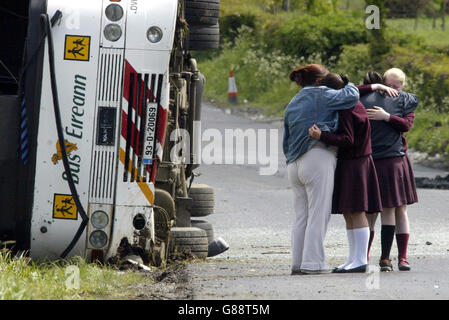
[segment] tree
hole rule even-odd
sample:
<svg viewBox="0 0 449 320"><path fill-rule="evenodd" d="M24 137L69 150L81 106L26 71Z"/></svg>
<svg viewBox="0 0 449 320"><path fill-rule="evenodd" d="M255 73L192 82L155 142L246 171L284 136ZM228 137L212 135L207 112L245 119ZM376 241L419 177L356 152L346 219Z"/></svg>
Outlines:
<svg viewBox="0 0 449 320"><path fill-rule="evenodd" d="M433 21L432 22L432 28L434 29L436 28L436 24L437 18L439 14L440 4L440 0L433 0L428 4L428 8Z"/></svg>
<svg viewBox="0 0 449 320"><path fill-rule="evenodd" d="M447 6L448 0L430 0L423 4L430 13L430 14L433 19L432 28L435 29L436 27L436 22L438 17L441 16L442 21L442 25L441 26L444 31L445 29L445 16L447 12Z"/></svg>
<svg viewBox="0 0 449 320"><path fill-rule="evenodd" d="M333 11L336 12L338 11L338 8L339 0L332 0Z"/></svg>
<svg viewBox="0 0 449 320"><path fill-rule="evenodd" d="M289 11L290 9L290 0L283 0L283 2L282 7L284 11Z"/></svg>
<svg viewBox="0 0 449 320"><path fill-rule="evenodd" d="M378 66L381 62L382 56L390 51L391 45L386 39L385 35L386 21L386 8L384 0L366 0L366 5L368 6L373 5L379 8L380 20L380 25L378 29L374 28L371 31L369 47L369 52L370 56L373 66Z"/></svg>
<svg viewBox="0 0 449 320"><path fill-rule="evenodd" d="M303 0L305 5L306 9L307 12L313 15L318 15L327 13L331 11L332 9L332 4L330 1L316 0Z"/></svg>
<svg viewBox="0 0 449 320"><path fill-rule="evenodd" d="M311 13L309 12L311 12L315 5L315 1L313 0L305 0L305 3L307 12Z"/></svg>
<svg viewBox="0 0 449 320"><path fill-rule="evenodd" d="M417 0L415 4L415 22L414 29L417 31L419 18L422 12L426 9L432 10L432 6L433 7L435 2L439 2L442 0Z"/></svg>
<svg viewBox="0 0 449 320"><path fill-rule="evenodd" d="M442 22L442 28L444 32L445 30L445 14L446 16L447 5L448 1L446 0L442 0L441 5Z"/></svg>

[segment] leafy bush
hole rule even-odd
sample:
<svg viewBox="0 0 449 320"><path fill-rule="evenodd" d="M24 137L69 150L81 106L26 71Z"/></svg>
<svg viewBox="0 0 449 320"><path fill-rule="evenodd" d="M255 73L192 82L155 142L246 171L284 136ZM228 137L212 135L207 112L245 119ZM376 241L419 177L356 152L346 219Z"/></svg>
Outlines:
<svg viewBox="0 0 449 320"><path fill-rule="evenodd" d="M266 26L264 31L265 35L264 40L270 47L277 48L285 54L298 57L308 57L315 54L321 54L326 61L339 56L344 45L353 45L367 42L369 33L364 24L363 19L351 16L347 16L341 13L317 16L304 15L296 17L287 21L275 21Z"/></svg>
<svg viewBox="0 0 449 320"><path fill-rule="evenodd" d="M367 71L374 69L367 57L369 56L369 47L366 43L354 46L343 46L343 53L341 54L337 64L336 65L336 69L338 73L344 73L348 75L350 80L351 81L357 84L362 82L362 80Z"/></svg>
<svg viewBox="0 0 449 320"><path fill-rule="evenodd" d="M415 116L414 126L411 131L407 133L407 139L409 144L413 149L433 155L439 154L449 158L449 115L425 110L418 110Z"/></svg>
<svg viewBox="0 0 449 320"><path fill-rule="evenodd" d="M252 29L256 29L256 21L257 19L255 15L247 13L248 14L235 14L227 15L221 18L220 19L220 36L222 41L233 41L238 35L238 31L242 26L246 26Z"/></svg>
<svg viewBox="0 0 449 320"><path fill-rule="evenodd" d="M312 63L323 63L319 55L312 56L307 59L294 57L284 54L278 50L271 50L265 45L255 40L252 30L243 26L239 31L239 35L236 39L234 45L228 42L224 44L221 54L214 59L200 62L200 70L205 74L207 79L205 95L223 102L227 101L228 78L229 70L233 70L236 80L240 101L247 99L250 105L264 108L267 113L276 114L282 114L285 107L298 90L297 85L288 79L289 72L297 65Z"/></svg>

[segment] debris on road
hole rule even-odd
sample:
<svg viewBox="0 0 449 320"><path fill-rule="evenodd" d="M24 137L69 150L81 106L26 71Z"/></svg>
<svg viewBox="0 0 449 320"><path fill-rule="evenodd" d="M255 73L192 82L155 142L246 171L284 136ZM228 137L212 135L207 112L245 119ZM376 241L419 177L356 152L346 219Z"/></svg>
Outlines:
<svg viewBox="0 0 449 320"><path fill-rule="evenodd" d="M449 175L445 176L447 177L442 177L438 175L435 179L427 178L415 178L416 184L418 188L434 189L438 189L449 190Z"/></svg>

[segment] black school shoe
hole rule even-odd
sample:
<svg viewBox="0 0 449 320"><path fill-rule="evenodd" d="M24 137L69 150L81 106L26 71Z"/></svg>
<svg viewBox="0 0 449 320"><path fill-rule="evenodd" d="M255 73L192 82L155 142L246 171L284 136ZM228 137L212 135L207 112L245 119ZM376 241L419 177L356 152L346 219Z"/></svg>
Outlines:
<svg viewBox="0 0 449 320"><path fill-rule="evenodd" d="M297 275L304 275L304 273L300 270L292 270L291 273L292 276Z"/></svg>
<svg viewBox="0 0 449 320"><path fill-rule="evenodd" d="M337 268L333 269L333 273L364 273L366 272L367 264L354 268L350 269L339 269Z"/></svg>
<svg viewBox="0 0 449 320"><path fill-rule="evenodd" d="M383 259L379 261L380 271L384 272L388 272L393 271L393 267L391 263L391 260L387 259Z"/></svg>

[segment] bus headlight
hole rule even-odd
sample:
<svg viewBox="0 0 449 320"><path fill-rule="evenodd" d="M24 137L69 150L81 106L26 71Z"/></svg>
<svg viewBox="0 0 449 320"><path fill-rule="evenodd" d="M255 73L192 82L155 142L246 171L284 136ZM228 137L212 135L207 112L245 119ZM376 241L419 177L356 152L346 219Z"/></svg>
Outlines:
<svg viewBox="0 0 449 320"><path fill-rule="evenodd" d="M105 232L101 230L97 230L93 232L92 232L89 238L89 241L92 246L97 249L99 249L105 247L107 243L108 239L108 238Z"/></svg>
<svg viewBox="0 0 449 320"><path fill-rule="evenodd" d="M105 27L104 32L104 34L105 38L109 41L114 42L120 39L122 35L122 30L120 26L116 24L109 24Z"/></svg>
<svg viewBox="0 0 449 320"><path fill-rule="evenodd" d="M120 5L114 4L112 4L108 6L105 11L106 16L109 20L114 22L118 21L123 17L124 13L123 9Z"/></svg>
<svg viewBox="0 0 449 320"><path fill-rule="evenodd" d="M98 229L102 229L106 227L108 225L109 221L108 215L103 211L99 210L100 211L96 211L92 214L91 219L90 219L93 226Z"/></svg>
<svg viewBox="0 0 449 320"><path fill-rule="evenodd" d="M159 27L153 26L154 27L150 27L147 32L147 36L148 40L152 43L157 43L161 40L163 36L163 32L162 31Z"/></svg>

